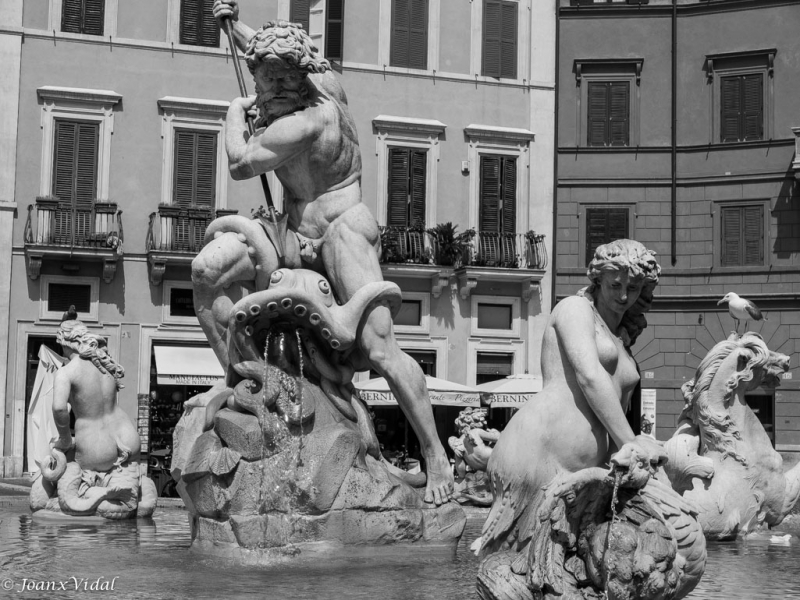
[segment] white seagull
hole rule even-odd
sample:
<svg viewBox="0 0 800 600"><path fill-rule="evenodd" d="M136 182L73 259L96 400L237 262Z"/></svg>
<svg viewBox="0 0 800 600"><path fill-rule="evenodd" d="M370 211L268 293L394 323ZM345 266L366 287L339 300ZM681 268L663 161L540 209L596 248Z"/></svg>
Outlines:
<svg viewBox="0 0 800 600"><path fill-rule="evenodd" d="M725 295L717 304L720 305L727 302L729 307L729 313L736 322L736 330L738 334L739 321L745 320L745 332L747 329L747 324L749 320L760 321L764 318L759 308L752 302L744 298L739 297L736 293L730 292Z"/></svg>

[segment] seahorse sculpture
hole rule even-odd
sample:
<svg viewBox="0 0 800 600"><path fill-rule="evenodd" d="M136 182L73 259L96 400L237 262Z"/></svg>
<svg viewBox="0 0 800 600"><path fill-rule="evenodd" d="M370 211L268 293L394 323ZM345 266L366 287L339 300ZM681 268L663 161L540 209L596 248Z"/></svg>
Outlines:
<svg viewBox="0 0 800 600"><path fill-rule="evenodd" d="M679 418L677 430L664 446L669 458L663 479L699 509L699 518L707 538L721 540L734 539L763 524L777 526L794 506L800 495L800 465L784 473L782 457L775 451L763 426L746 402L744 394L760 386L775 387L780 384L780 375L789 369L789 356L770 351L760 335L749 331L740 337L735 334L714 346L699 365L694 378L681 386L686 404Z"/></svg>

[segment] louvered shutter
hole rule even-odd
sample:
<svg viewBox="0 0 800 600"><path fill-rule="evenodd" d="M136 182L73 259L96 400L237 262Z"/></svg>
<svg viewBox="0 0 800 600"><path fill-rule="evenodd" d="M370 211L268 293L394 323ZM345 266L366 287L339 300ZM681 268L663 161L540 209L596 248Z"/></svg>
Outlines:
<svg viewBox="0 0 800 600"><path fill-rule="evenodd" d="M77 284L55 283L53 282L48 284L47 310L53 312L59 312L66 311L73 305L78 313L89 313L91 309L91 285Z"/></svg>
<svg viewBox="0 0 800 600"><path fill-rule="evenodd" d="M296 23L300 23L305 31L309 32L310 10L310 0L291 0L290 11L290 21Z"/></svg>
<svg viewBox="0 0 800 600"><path fill-rule="evenodd" d="M410 195L409 218L408 225L413 228L417 228L421 229L425 227L426 180L427 158L426 152L417 150L411 150Z"/></svg>
<svg viewBox="0 0 800 600"><path fill-rule="evenodd" d="M743 219L743 236L744 244L743 253L744 265L748 266L753 265L764 265L764 245L763 206L742 207Z"/></svg>
<svg viewBox="0 0 800 600"><path fill-rule="evenodd" d="M755 74L743 76L742 88L742 118L743 140L759 140L763 139L763 74Z"/></svg>
<svg viewBox="0 0 800 600"><path fill-rule="evenodd" d="M614 207L604 208L595 207L586 209L586 265L593 259L596 248L601 245L620 239L625 239L629 237L629 212L628 208Z"/></svg>
<svg viewBox="0 0 800 600"><path fill-rule="evenodd" d="M501 51L500 77L511 78L516 78L517 74L517 26L518 4L514 2L501 2L501 39L500 37Z"/></svg>
<svg viewBox="0 0 800 600"><path fill-rule="evenodd" d="M387 214L387 225L391 227L407 227L409 220L409 149L391 148L389 154L389 186Z"/></svg>
<svg viewBox="0 0 800 600"><path fill-rule="evenodd" d="M481 375L489 375L508 376L512 374L513 364L513 354L478 353L476 363L476 374Z"/></svg>
<svg viewBox="0 0 800 600"><path fill-rule="evenodd" d="M343 33L344 11L344 0L328 0L327 4L326 15L327 22L326 26L325 51L325 55L328 60L336 60L341 62L343 58Z"/></svg>
<svg viewBox="0 0 800 600"><path fill-rule="evenodd" d="M721 243L721 266L736 266L741 265L741 241L742 219L742 212L741 208L736 207L734 208L723 208L721 215L721 232L722 236Z"/></svg>
<svg viewBox="0 0 800 600"><path fill-rule="evenodd" d="M479 231L484 232L499 232L500 228L499 212L500 204L500 187L501 183L500 156L489 156L483 155L480 162L480 173L481 177L480 188Z"/></svg>
<svg viewBox="0 0 800 600"><path fill-rule="evenodd" d="M502 225L501 232L507 234L512 234L516 233L516 180L517 176L516 165L516 159L511 157L503 157L501 161L502 163L502 176L503 176L501 189L502 203Z"/></svg>
<svg viewBox="0 0 800 600"><path fill-rule="evenodd" d="M608 115L609 123L608 127L609 135L609 146L627 146L629 143L629 110L630 84L627 82L611 82L608 84L609 90L609 110Z"/></svg>
<svg viewBox="0 0 800 600"><path fill-rule="evenodd" d="M82 26L83 0L63 0L62 7L62 15L61 32L82 33L81 28Z"/></svg>
<svg viewBox="0 0 800 600"><path fill-rule="evenodd" d="M608 95L608 87L606 83L596 82L590 82L588 86L588 96L587 125L588 135L587 144L590 146L606 146L609 140L607 115Z"/></svg>
<svg viewBox="0 0 800 600"><path fill-rule="evenodd" d="M720 86L721 94L721 142L734 142L740 140L740 125L742 86L742 78L738 77L725 77L721 78Z"/></svg>
<svg viewBox="0 0 800 600"><path fill-rule="evenodd" d="M410 24L408 57L409 61L408 68L427 69L427 39L428 17L428 0L410 0L410 9L409 24Z"/></svg>
<svg viewBox="0 0 800 600"><path fill-rule="evenodd" d="M201 249L206 226L210 220L211 211L215 205L216 183L217 134L193 131L176 130L175 137L173 204L183 209L175 220L174 238L177 249L195 251Z"/></svg>
<svg viewBox="0 0 800 600"><path fill-rule="evenodd" d="M181 44L215 47L219 47L219 29L213 16L212 7L215 0L181 0L180 40Z"/></svg>
<svg viewBox="0 0 800 600"><path fill-rule="evenodd" d="M489 77L500 77L501 69L501 7L500 2L493 0L485 0L484 4L483 23L483 44L482 67L482 75Z"/></svg>
<svg viewBox="0 0 800 600"><path fill-rule="evenodd" d="M92 232L93 218L92 211L96 197L98 145L99 141L99 124L92 123L55 120L54 163L52 193L59 198L60 202L56 217L55 236L58 243L71 242L74 228L75 242L85 241Z"/></svg>
<svg viewBox="0 0 800 600"><path fill-rule="evenodd" d="M393 0L392 7L392 27L390 57L390 66L408 67L408 45L410 25L409 20L409 4L411 0Z"/></svg>
<svg viewBox="0 0 800 600"><path fill-rule="evenodd" d="M84 0L83 33L91 35L103 35L104 25L104 0Z"/></svg>

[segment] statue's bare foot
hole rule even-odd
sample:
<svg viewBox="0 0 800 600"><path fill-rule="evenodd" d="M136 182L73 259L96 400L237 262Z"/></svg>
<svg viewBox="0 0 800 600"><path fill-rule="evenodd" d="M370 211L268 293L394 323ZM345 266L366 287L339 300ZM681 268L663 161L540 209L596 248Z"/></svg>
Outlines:
<svg viewBox="0 0 800 600"><path fill-rule="evenodd" d="M453 494L454 488L454 481L451 466L444 453L427 460L427 482L424 500L427 503L434 503L438 506L447 502Z"/></svg>

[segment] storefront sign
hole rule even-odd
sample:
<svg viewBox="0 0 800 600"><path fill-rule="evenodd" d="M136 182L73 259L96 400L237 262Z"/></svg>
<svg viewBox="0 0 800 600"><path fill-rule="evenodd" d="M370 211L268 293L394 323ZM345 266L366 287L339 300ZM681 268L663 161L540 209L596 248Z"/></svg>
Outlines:
<svg viewBox="0 0 800 600"><path fill-rule="evenodd" d="M526 394L520 394L517 393L513 394L491 394L490 404L494 407L506 408L511 407L520 407L533 398L536 394L532 393Z"/></svg>
<svg viewBox="0 0 800 600"><path fill-rule="evenodd" d="M221 376L201 375L190 375L168 374L163 375L159 374L157 377L157 383L160 385L182 385L205 386L212 386L225 377Z"/></svg>
<svg viewBox="0 0 800 600"><path fill-rule="evenodd" d="M432 404L436 405L466 407L476 407L480 405L478 393L439 392L430 390L429 395ZM397 405L395 398L390 392L377 392L360 390L358 393L362 401L370 405Z"/></svg>
<svg viewBox="0 0 800 600"><path fill-rule="evenodd" d="M656 413L657 389L641 389L641 434L647 435L655 439L656 433Z"/></svg>

